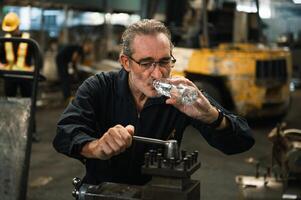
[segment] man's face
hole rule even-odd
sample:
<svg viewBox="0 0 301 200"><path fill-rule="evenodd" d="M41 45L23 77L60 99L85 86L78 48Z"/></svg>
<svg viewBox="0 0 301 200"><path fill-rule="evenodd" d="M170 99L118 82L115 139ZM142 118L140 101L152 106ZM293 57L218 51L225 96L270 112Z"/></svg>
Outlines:
<svg viewBox="0 0 301 200"><path fill-rule="evenodd" d="M171 67L167 65L167 67L160 66L160 63L168 63L172 59L171 54L170 44L169 40L164 34L160 33L155 35L137 35L134 39L132 45L132 51L133 53L131 57L127 57L128 60L124 66L129 73L129 83L131 86L132 92L142 93L148 97L155 97L158 95L152 84L154 80L162 78L168 78L170 75ZM159 62L150 66L147 65L154 62Z"/></svg>

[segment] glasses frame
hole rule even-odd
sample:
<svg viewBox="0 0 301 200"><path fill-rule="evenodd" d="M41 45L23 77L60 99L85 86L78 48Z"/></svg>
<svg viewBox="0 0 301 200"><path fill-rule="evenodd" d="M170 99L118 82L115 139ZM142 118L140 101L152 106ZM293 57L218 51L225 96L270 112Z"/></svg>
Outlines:
<svg viewBox="0 0 301 200"><path fill-rule="evenodd" d="M137 61L133 58L130 56L126 56L129 58L141 67L141 68L148 69L152 68L154 65L154 67L158 65L158 66L163 68L167 68L168 67L163 67L160 65L160 61L152 61L152 63L150 67L148 68L141 66L141 61ZM172 62L171 67L173 67L172 64L175 64L177 60L176 60L172 54L171 55L171 62L170 60L171 64Z"/></svg>

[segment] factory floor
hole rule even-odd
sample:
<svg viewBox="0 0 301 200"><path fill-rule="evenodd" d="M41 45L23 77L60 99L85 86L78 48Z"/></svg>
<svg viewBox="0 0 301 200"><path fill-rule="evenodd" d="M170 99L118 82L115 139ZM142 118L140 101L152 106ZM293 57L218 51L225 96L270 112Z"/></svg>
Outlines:
<svg viewBox="0 0 301 200"><path fill-rule="evenodd" d="M272 143L268 141L267 136L270 131L277 123L275 120L263 120L268 123L265 123L261 120L250 123L257 143L250 151L237 155L228 156L221 153L208 145L202 137L191 127L187 128L181 148L190 151L198 150L202 166L191 178L201 180L201 200L228 200L239 199L240 193L235 181L235 175L255 175L255 165L247 162L248 158L254 158L260 161L263 166L269 166L271 159L271 151ZM71 181L75 177L83 177L85 169L79 161L71 159L56 152L52 147L52 140L56 131L56 123L60 115L64 108L64 104L56 102L57 98L53 95L53 100L51 106L40 105L37 111L37 131L40 141L32 144L32 149L30 169L28 189L27 195L29 200L68 200L73 199L71 192L73 188ZM289 127L296 128L301 128L300 118L301 120L301 90L297 90L292 93L293 97L291 109L285 119Z"/></svg>

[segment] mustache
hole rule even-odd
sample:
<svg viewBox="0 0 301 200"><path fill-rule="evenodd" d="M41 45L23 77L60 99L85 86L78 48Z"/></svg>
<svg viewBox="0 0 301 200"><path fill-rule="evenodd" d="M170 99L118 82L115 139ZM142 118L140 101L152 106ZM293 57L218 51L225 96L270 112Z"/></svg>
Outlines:
<svg viewBox="0 0 301 200"><path fill-rule="evenodd" d="M147 85L149 85L153 86L153 82L157 79L149 79L151 80L147 81Z"/></svg>

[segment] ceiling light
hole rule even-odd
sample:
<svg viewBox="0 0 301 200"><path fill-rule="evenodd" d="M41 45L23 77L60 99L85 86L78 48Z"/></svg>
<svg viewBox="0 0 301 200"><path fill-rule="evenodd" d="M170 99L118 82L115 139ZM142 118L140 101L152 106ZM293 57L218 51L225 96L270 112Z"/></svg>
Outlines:
<svg viewBox="0 0 301 200"><path fill-rule="evenodd" d="M301 4L301 0L294 0L292 1L296 4Z"/></svg>

